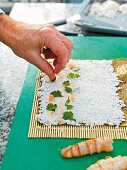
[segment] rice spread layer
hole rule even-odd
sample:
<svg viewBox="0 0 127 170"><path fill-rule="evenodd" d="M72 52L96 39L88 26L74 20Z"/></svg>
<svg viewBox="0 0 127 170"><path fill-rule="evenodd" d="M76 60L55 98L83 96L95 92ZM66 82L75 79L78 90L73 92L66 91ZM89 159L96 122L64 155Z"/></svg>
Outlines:
<svg viewBox="0 0 127 170"><path fill-rule="evenodd" d="M125 116L121 109L121 108L125 106L124 102L120 98L117 93L119 89L118 85L119 85L120 81L114 71L111 60L72 60L67 66L61 73L57 75L56 81L54 82L49 81L48 77L45 75L41 77L42 84L38 91L39 112L40 113L36 115L36 119L41 123L48 125L68 124L73 125L79 125L83 124L93 126L98 125L102 125L106 124L119 126L121 122L125 120Z"/></svg>

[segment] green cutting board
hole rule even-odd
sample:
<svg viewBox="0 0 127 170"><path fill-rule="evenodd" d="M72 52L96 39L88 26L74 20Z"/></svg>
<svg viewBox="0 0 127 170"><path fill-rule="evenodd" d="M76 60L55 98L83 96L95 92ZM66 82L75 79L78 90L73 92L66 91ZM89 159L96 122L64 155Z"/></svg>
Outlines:
<svg viewBox="0 0 127 170"><path fill-rule="evenodd" d="M70 159L66 159L62 158L60 153L61 149L69 145L82 141L84 139L55 139L51 138L45 139L46 138L34 139L28 139L28 131L31 112L33 100L36 81L37 74L38 70L34 66L30 65L28 69L20 98L18 103L14 120L6 151L3 162L2 166L2 170L84 170L91 164L92 164L98 160L104 158L108 155L112 156L121 155L127 155L127 141L123 140L114 140L114 149L111 153L107 153L95 154L91 156L90 155L77 158ZM75 59L106 59L123 58L127 58L127 38L113 37L70 37L74 44L73 55L71 56Z"/></svg>

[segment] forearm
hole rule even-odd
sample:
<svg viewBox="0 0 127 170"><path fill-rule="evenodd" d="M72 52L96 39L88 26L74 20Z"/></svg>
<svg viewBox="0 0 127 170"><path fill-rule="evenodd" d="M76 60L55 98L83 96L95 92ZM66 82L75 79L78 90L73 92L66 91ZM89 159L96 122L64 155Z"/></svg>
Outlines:
<svg viewBox="0 0 127 170"><path fill-rule="evenodd" d="M17 21L13 20L12 18L4 14L1 14L0 17L0 41L7 45L8 46L13 50L17 45L18 44L21 42L25 44L26 40L28 40L27 37L31 29L32 30L36 30L38 29L38 25L31 25Z"/></svg>
<svg viewBox="0 0 127 170"><path fill-rule="evenodd" d="M0 41L9 46L10 48L12 43L13 43L14 39L14 32L16 31L15 29L15 25L16 25L15 21L6 15L5 14L1 14L0 17Z"/></svg>

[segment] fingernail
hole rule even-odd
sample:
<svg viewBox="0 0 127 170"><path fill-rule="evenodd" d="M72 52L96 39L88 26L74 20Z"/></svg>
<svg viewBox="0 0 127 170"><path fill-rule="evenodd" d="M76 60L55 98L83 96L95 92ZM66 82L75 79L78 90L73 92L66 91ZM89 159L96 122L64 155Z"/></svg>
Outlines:
<svg viewBox="0 0 127 170"><path fill-rule="evenodd" d="M56 75L55 78L52 80L51 80L53 83L56 79Z"/></svg>

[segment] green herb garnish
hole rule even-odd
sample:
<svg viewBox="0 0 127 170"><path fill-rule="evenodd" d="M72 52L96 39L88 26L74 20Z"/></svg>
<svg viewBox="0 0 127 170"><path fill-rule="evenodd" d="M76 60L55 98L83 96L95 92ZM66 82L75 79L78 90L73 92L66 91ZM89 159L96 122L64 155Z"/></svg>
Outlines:
<svg viewBox="0 0 127 170"><path fill-rule="evenodd" d="M67 111L63 113L63 119L66 120L72 120L76 121L73 117L73 113L71 111Z"/></svg>
<svg viewBox="0 0 127 170"><path fill-rule="evenodd" d="M74 107L71 105L67 105L66 108L67 106L67 110L70 110Z"/></svg>
<svg viewBox="0 0 127 170"><path fill-rule="evenodd" d="M50 103L48 104L46 109L49 111L55 111L57 107L57 105L52 103Z"/></svg>
<svg viewBox="0 0 127 170"><path fill-rule="evenodd" d="M53 95L55 97L63 97L60 91L58 90L56 91L54 91L49 94Z"/></svg>
<svg viewBox="0 0 127 170"><path fill-rule="evenodd" d="M65 87L65 91L68 93L72 93L72 88L68 87Z"/></svg>
<svg viewBox="0 0 127 170"><path fill-rule="evenodd" d="M70 101L69 96L66 102L65 101L65 105L67 109L68 110L70 110L74 107L71 105L69 105Z"/></svg>
<svg viewBox="0 0 127 170"><path fill-rule="evenodd" d="M70 72L67 76L67 78L79 78L81 76L79 74L71 73Z"/></svg>
<svg viewBox="0 0 127 170"><path fill-rule="evenodd" d="M73 71L77 72L81 69L79 67L75 67L74 69L73 67Z"/></svg>
<svg viewBox="0 0 127 170"><path fill-rule="evenodd" d="M68 81L64 81L63 84L65 87L70 85L70 82L67 80Z"/></svg>
<svg viewBox="0 0 127 170"><path fill-rule="evenodd" d="M71 67L70 69L76 72L77 72L81 69L78 67Z"/></svg>
<svg viewBox="0 0 127 170"><path fill-rule="evenodd" d="M70 102L69 96L66 102L65 105L66 107Z"/></svg>

